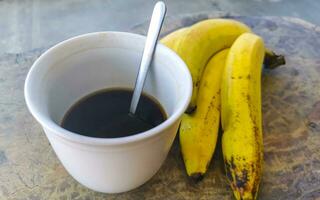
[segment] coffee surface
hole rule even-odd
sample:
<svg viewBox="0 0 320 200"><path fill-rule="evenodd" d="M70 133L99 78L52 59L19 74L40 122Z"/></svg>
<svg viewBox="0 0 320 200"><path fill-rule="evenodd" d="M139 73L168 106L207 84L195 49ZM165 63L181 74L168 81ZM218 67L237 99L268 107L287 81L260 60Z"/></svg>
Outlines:
<svg viewBox="0 0 320 200"><path fill-rule="evenodd" d="M129 114L129 108L133 91L127 89L117 88L115 89L108 89L95 92L81 99L72 106L65 115L62 121L61 126L66 129L75 133L91 137L104 138L113 138L129 136L146 131L162 123L166 119L166 115L161 105L153 98L145 94L141 95L135 115Z"/></svg>

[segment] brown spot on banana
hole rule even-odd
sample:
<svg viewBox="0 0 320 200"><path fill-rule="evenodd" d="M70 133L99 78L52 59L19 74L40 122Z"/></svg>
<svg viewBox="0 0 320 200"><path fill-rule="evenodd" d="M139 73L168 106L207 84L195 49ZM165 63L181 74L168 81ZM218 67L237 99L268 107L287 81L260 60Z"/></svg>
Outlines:
<svg viewBox="0 0 320 200"><path fill-rule="evenodd" d="M244 190L246 188L248 181L248 171L245 169L242 170L240 175L236 175L235 178L236 187L239 188L240 188Z"/></svg>
<svg viewBox="0 0 320 200"><path fill-rule="evenodd" d="M227 177L230 182L234 182L231 180L233 180L232 176L231 167L229 163L225 157L224 161L226 174Z"/></svg>
<svg viewBox="0 0 320 200"><path fill-rule="evenodd" d="M231 157L231 160L229 161L225 159L226 175L231 184L231 186L234 190L238 191L240 195L240 199L242 199L242 196L247 192L251 192L253 198L257 193L258 185L260 179L259 175L254 177L254 181L250 184L250 179L257 169L253 163L249 163L244 166L240 167L236 166L234 162Z"/></svg>

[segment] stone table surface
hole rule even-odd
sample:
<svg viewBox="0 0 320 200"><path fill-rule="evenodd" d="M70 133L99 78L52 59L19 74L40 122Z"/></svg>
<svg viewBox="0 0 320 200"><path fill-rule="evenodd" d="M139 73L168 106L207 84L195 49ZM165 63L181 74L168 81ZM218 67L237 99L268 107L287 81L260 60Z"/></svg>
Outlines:
<svg viewBox="0 0 320 200"><path fill-rule="evenodd" d="M287 64L275 70L263 72L262 86L263 106L264 149L265 161L263 176L260 192L260 199L320 199L320 193L320 82L320 28L316 26L296 18L272 17L234 17L252 27L254 31L263 37L267 46L286 56ZM157 174L149 181L137 189L126 193L113 195L98 193L84 187L71 178L60 163L52 149L41 128L28 112L23 99L23 86L26 75L32 64L36 59L46 48L40 48L21 53L3 54L0 58L0 67L1 71L0 84L0 199L129 199L232 199L232 193L226 181L222 164L221 147L219 143L214 157L207 174L201 182L196 184L190 181L186 175L181 157L177 138L164 164ZM188 26L200 20L223 15L224 14L198 14L167 18L163 32L165 34L179 27ZM135 26L132 30L139 33L144 33L146 24Z"/></svg>

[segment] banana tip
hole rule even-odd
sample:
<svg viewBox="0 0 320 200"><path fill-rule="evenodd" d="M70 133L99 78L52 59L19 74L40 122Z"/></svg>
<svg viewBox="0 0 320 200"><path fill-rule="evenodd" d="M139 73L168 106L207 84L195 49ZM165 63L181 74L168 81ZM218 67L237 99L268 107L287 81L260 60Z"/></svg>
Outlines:
<svg viewBox="0 0 320 200"><path fill-rule="evenodd" d="M202 173L194 173L190 175L191 179L196 183L202 180L204 176L203 175Z"/></svg>

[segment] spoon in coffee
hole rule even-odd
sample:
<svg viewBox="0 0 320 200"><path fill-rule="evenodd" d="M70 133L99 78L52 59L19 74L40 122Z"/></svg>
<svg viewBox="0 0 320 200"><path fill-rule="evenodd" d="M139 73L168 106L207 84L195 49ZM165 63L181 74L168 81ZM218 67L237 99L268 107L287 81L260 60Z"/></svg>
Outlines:
<svg viewBox="0 0 320 200"><path fill-rule="evenodd" d="M147 75L148 69L152 61L159 35L164 19L164 18L166 11L166 7L164 3L165 2L160 1L155 4L150 23L148 31L145 45L142 58L141 61L138 74L136 79L135 86L130 106L130 111L129 109L130 114L135 114L139 101L145 81Z"/></svg>

